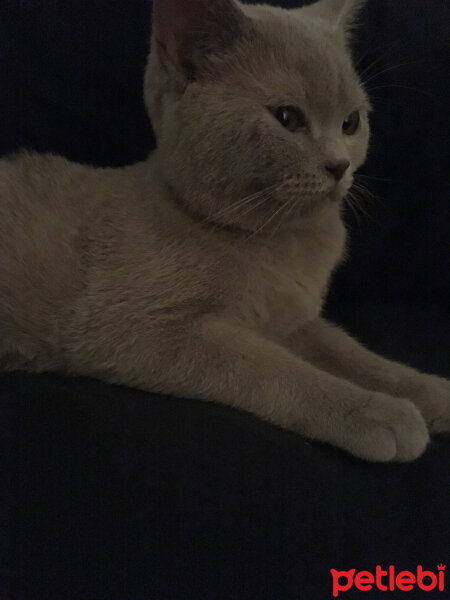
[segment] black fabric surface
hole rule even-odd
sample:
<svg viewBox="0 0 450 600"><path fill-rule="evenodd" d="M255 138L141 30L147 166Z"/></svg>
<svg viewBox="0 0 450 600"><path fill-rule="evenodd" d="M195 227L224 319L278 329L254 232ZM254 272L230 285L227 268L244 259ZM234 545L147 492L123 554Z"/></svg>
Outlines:
<svg viewBox="0 0 450 600"><path fill-rule="evenodd" d="M371 465L333 449L309 442L226 407L157 396L81 378L14 374L0 377L1 425L0 600L326 600L332 597L330 569L375 569L376 564L414 570L419 563L433 570L450 555L450 457L448 436L435 439L422 459L408 465ZM363 180L377 196L358 218L348 212L352 256L335 277L326 312L376 350L428 371L450 376L450 270L449 133L448 129L450 8L447 0L369 0L355 46L360 72L365 72L374 105L372 148ZM71 159L98 165L121 165L143 159L155 143L142 103L142 79L148 45L150 6L145 0L32 0L0 0L0 153L24 147L64 154ZM445 598L445 594L415 591L414 598ZM362 598L361 593L347 592L342 598ZM401 593L389 593L386 598L404 597Z"/></svg>

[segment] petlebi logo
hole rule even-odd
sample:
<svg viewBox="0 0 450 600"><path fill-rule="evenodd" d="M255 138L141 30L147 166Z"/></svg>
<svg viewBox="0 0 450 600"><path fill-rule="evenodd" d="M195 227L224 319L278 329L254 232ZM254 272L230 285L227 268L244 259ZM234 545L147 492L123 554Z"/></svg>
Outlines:
<svg viewBox="0 0 450 600"><path fill-rule="evenodd" d="M377 590L385 592L421 590L425 592L434 591L445 591L445 571L446 565L440 563L434 571L426 570L420 564L414 572L410 571L399 571L392 565L386 568L379 565L376 566L375 572L365 571L356 572L356 568L348 571L338 571L334 569L330 570L332 577L332 590L334 598L340 597L344 597L345 593L353 588L357 589L361 592L370 592L373 590Z"/></svg>

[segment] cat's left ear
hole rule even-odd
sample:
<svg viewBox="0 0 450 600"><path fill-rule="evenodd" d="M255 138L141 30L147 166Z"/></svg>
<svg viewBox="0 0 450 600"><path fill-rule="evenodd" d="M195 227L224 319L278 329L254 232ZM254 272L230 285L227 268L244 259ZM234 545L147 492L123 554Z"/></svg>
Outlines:
<svg viewBox="0 0 450 600"><path fill-rule="evenodd" d="M365 3L365 0L319 0L313 4L305 7L301 9L305 14L325 20L334 26L339 27L345 30L349 29L353 25L357 15Z"/></svg>
<svg viewBox="0 0 450 600"><path fill-rule="evenodd" d="M208 56L220 54L230 49L243 34L247 23L247 19L235 0L153 0L153 36L155 44L155 50L163 62L169 63L180 73L189 79L195 79L196 75L208 61Z"/></svg>

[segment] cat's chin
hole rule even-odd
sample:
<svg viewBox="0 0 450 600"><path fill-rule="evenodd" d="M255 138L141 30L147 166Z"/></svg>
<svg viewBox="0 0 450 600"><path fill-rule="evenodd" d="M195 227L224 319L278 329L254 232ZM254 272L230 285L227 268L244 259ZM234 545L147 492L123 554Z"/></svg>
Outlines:
<svg viewBox="0 0 450 600"><path fill-rule="evenodd" d="M330 198L332 202L340 202L344 201L350 190L352 186L353 182L353 181L343 184L339 184L333 188L330 192Z"/></svg>

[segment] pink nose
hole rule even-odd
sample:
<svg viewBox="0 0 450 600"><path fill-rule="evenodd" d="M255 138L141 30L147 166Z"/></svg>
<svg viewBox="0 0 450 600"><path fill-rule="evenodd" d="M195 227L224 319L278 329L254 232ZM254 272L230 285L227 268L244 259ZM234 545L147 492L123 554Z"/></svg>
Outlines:
<svg viewBox="0 0 450 600"><path fill-rule="evenodd" d="M347 160L340 160L338 161L331 161L326 163L325 167L328 172L334 177L336 181L340 181L349 167L351 163Z"/></svg>

